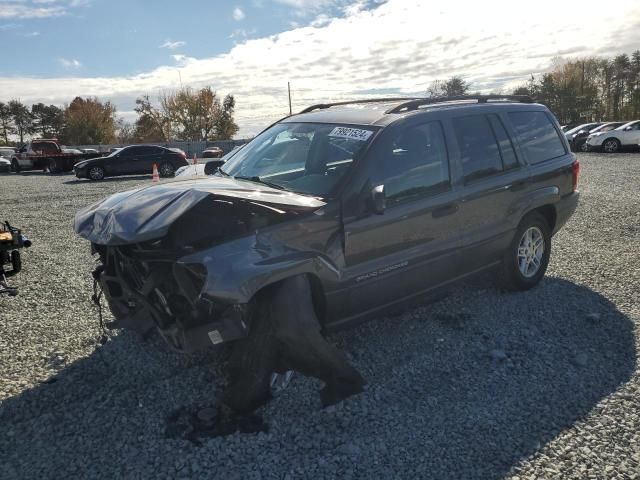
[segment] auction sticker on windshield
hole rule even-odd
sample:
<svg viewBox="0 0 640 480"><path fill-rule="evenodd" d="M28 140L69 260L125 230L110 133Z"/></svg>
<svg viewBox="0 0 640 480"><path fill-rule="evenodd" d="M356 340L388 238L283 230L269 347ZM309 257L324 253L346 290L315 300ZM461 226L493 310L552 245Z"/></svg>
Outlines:
<svg viewBox="0 0 640 480"><path fill-rule="evenodd" d="M359 129L344 127L335 127L329 134L330 137L337 137L351 139L361 141L365 141L372 135L373 131L363 129Z"/></svg>

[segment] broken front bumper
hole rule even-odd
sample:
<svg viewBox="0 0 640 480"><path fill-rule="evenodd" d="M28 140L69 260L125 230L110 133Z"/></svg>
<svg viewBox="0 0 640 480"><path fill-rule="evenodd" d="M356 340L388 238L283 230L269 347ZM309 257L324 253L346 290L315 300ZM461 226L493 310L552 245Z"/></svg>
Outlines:
<svg viewBox="0 0 640 480"><path fill-rule="evenodd" d="M206 297L202 293L206 272L201 265L191 265L180 263L167 252L149 251L138 246L108 247L94 245L94 251L99 252L102 263L94 272L94 278L99 282L115 319L113 327L131 329L143 333L155 326L171 348L181 352L188 353L221 343L242 338L248 334L249 324L248 305L223 303Z"/></svg>

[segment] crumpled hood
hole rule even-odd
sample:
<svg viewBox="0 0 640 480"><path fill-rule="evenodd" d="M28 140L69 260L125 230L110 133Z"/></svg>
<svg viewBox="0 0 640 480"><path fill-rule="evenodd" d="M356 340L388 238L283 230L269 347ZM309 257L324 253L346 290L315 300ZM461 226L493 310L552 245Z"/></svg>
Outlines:
<svg viewBox="0 0 640 480"><path fill-rule="evenodd" d="M177 181L136 189L115 194L97 203L78 211L75 217L74 228L79 235L95 244L104 245L122 245L142 242L164 237L170 226L184 214L208 196L218 197L227 201L249 203L256 208L282 212L314 210L326 204L321 199L275 189L252 182L222 177L209 177L205 179Z"/></svg>

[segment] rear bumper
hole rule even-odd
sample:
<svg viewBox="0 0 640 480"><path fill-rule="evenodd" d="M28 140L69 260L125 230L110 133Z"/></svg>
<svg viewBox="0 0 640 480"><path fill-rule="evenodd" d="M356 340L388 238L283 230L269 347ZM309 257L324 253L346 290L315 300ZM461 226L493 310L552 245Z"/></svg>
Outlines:
<svg viewBox="0 0 640 480"><path fill-rule="evenodd" d="M561 199L556 205L556 223L552 234L554 234L560 230L564 226L574 213L576 211L579 201L579 192L575 191L564 196Z"/></svg>

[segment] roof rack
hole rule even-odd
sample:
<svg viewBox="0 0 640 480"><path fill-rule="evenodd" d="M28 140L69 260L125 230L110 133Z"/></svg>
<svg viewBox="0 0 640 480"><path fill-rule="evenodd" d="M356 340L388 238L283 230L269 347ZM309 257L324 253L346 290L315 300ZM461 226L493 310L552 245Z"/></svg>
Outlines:
<svg viewBox="0 0 640 480"><path fill-rule="evenodd" d="M345 101L330 103L325 103L317 104L307 107L298 113L302 114L310 112L316 110L326 109L334 106L351 105L349 104L376 103L401 102L407 103L413 101L417 101L421 99L420 97L393 97L391 98L384 98L368 99Z"/></svg>
<svg viewBox="0 0 640 480"><path fill-rule="evenodd" d="M399 113L407 111L415 110L422 106L443 103L461 101L469 101L474 100L478 103L498 102L505 101L523 103L534 103L533 99L526 95L497 95L469 95L449 96L417 99L413 99L389 109L384 113Z"/></svg>

